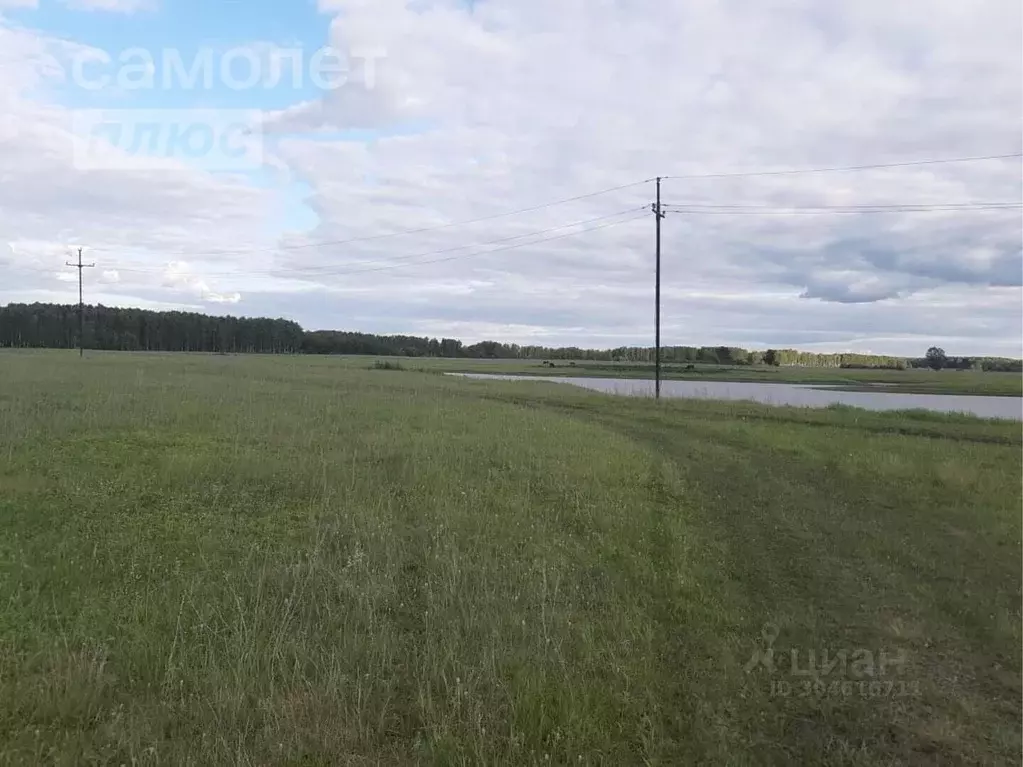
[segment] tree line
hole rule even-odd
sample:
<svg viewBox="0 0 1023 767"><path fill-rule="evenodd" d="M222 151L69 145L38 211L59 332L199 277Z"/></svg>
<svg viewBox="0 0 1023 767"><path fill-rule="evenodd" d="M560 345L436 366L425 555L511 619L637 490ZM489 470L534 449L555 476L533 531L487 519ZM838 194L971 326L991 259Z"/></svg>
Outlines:
<svg viewBox="0 0 1023 767"><path fill-rule="evenodd" d="M305 332L296 322L282 319L221 317L178 311L162 312L130 308L113 308L100 306L84 306L84 347L97 350L253 353L296 353L301 351ZM0 347L41 348L76 348L80 343L78 306L46 304L12 304L0 309Z"/></svg>
<svg viewBox="0 0 1023 767"><path fill-rule="evenodd" d="M987 357L951 356L939 347L930 347L923 358L912 360L913 367L928 367L935 370L949 369L960 370L1014 372L1023 372L1023 361L1005 358Z"/></svg>
<svg viewBox="0 0 1023 767"><path fill-rule="evenodd" d="M508 344L488 340L468 345L457 339L335 331L304 331L298 323L285 319L250 318L105 307L85 306L85 348L101 350L210 352L219 353L331 354L420 357L517 359L654 363L654 347L623 347L604 349ZM671 364L758 365L848 368L903 369L921 367L1023 372L1022 360L985 357L950 357L934 346L923 358L848 353L828 354L786 349L751 350L727 346L662 346L662 361ZM76 348L79 343L78 306L34 303L0 306L0 348Z"/></svg>

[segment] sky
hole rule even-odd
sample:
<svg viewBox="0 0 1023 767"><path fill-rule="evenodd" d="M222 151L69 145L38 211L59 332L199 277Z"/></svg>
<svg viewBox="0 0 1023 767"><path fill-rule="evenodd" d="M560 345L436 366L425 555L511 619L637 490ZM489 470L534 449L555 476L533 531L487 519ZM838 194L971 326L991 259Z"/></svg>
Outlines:
<svg viewBox="0 0 1023 767"><path fill-rule="evenodd" d="M1023 355L1023 168L1019 157L813 173L749 174L1019 154L1023 140L1023 18L1018 0L705 0L669 3L638 0L0 0L0 302L77 302L77 271L66 265L82 246L87 303L294 319L304 327L589 347L653 344L655 177L662 180L662 342L667 343L920 355L935 343L951 354Z"/></svg>

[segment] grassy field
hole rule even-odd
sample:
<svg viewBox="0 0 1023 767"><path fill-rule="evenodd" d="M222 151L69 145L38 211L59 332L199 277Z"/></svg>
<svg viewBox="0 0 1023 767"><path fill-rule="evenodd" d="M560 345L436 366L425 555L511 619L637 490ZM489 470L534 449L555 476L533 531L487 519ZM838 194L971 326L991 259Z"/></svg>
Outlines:
<svg viewBox="0 0 1023 767"><path fill-rule="evenodd" d="M551 384L477 382L412 372L357 369L333 359L109 354L79 359L72 352L0 353L0 764L341 765L1011 764L1021 752L1021 425L955 417L615 398Z"/></svg>
<svg viewBox="0 0 1023 767"><path fill-rule="evenodd" d="M695 365L693 370L686 370L687 365L670 364L662 366L662 377L666 379L827 385L850 391L884 391L931 394L968 394L998 396L1023 396L1023 375L1016 373L914 370L869 370L757 366ZM556 367L543 366L542 361L524 360L465 360L420 358L412 359L391 357L378 359L411 368L449 372L482 372L544 376L576 376L622 378L654 378L653 364L581 361L574 364L555 360ZM364 367L376 357L342 357L345 364L355 367Z"/></svg>

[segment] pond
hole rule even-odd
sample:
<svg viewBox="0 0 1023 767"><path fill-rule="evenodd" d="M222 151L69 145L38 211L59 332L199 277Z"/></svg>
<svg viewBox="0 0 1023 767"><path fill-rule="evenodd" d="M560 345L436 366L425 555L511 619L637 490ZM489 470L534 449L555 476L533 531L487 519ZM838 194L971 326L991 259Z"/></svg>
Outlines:
<svg viewBox="0 0 1023 767"><path fill-rule="evenodd" d="M673 397L753 401L766 404L811 407L823 407L838 404L878 411L918 409L949 413L961 413L987 418L1023 420L1023 398L1012 397L840 391L822 386L774 383L663 380L661 386L662 397ZM559 377L458 373L452 375L477 379L544 381L569 384L606 393L639 396L654 396L654 380L580 377Z"/></svg>

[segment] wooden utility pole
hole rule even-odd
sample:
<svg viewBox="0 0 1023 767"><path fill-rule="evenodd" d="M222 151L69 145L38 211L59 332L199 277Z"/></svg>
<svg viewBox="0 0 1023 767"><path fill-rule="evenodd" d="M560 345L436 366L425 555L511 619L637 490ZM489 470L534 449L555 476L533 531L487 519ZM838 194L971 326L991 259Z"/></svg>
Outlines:
<svg viewBox="0 0 1023 767"><path fill-rule="evenodd" d="M652 207L655 216L656 242L655 257L656 261L655 292L655 398L660 399L661 383L661 345L660 336L661 324L660 320L661 306L661 220L666 216L661 207L661 177L656 177L656 201Z"/></svg>
<svg viewBox="0 0 1023 767"><path fill-rule="evenodd" d="M79 324L80 328L79 341L80 357L84 357L84 311L83 288L83 269L88 268L95 267L95 263L89 264L83 264L82 260L83 248L79 246L77 264L70 262L66 262L66 265L78 268L79 294Z"/></svg>

